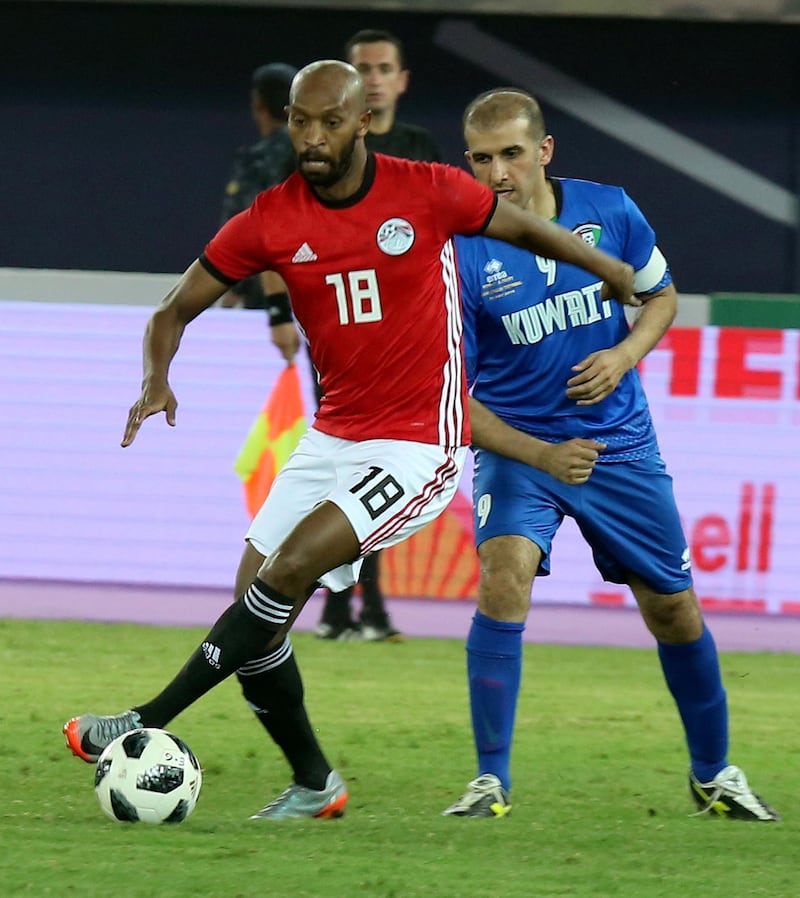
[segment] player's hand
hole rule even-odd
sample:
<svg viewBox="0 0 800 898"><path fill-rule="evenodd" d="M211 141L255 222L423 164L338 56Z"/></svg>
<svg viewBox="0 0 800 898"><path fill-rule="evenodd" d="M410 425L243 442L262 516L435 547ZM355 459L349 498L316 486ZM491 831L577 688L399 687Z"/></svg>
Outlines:
<svg viewBox="0 0 800 898"><path fill-rule="evenodd" d="M642 305L642 300L634 294L634 271L631 265L618 261L618 270L613 277L604 281L601 290L601 296L602 300L613 299L623 304L638 307Z"/></svg>
<svg viewBox="0 0 800 898"><path fill-rule="evenodd" d="M625 373L633 367L632 361L621 345L592 353L570 369L577 373L567 381L566 395L580 406L596 405L614 391Z"/></svg>
<svg viewBox="0 0 800 898"><path fill-rule="evenodd" d="M271 332L271 340L286 361L290 363L292 362L299 349L300 341L296 326L293 322L286 322L286 323L275 325L270 328Z"/></svg>
<svg viewBox="0 0 800 898"><path fill-rule="evenodd" d="M163 411L166 415L166 421L171 426L175 426L176 420L177 399L168 384L165 383L159 387L145 386L140 397L130 410L121 446L127 447L133 442L141 425L146 418Z"/></svg>
<svg viewBox="0 0 800 898"><path fill-rule="evenodd" d="M561 482L570 485L577 485L587 482L592 473L600 453L605 448L607 444L592 440L577 438L559 443L549 444L543 453L540 466L547 473Z"/></svg>

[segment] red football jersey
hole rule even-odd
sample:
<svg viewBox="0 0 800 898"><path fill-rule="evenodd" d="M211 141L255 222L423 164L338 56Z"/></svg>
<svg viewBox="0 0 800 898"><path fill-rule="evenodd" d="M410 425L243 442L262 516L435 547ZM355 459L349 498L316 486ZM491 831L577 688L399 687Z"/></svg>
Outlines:
<svg viewBox="0 0 800 898"><path fill-rule="evenodd" d="M299 173L259 195L250 208L228 221L206 247L203 261L214 274L232 282L266 269L278 272L287 283L296 319L307 338L324 393L314 426L327 434L352 440L385 439L411 440L451 447L468 444L470 437L466 407L466 386L461 345L462 328L459 285L451 236L481 232L494 209L494 193L463 171L451 166L415 162L376 154L369 156L364 184L357 194L341 202L322 202Z"/></svg>

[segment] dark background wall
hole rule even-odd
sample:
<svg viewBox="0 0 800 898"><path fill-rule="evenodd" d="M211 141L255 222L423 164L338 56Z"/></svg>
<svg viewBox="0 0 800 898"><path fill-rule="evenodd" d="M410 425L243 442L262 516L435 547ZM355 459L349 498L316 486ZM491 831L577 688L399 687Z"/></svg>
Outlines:
<svg viewBox="0 0 800 898"><path fill-rule="evenodd" d="M461 164L460 114L473 95L499 83L480 63L468 63L437 47L434 38L442 17L433 14L340 12L280 8L27 3L0 3L0 27L4 48L0 58L0 266L170 272L182 270L198 253L219 223L220 199L234 147L256 139L248 109L248 77L257 64L278 59L299 65L316 58L340 56L345 39L361 27L388 27L405 41L412 74L411 89L401 104L401 117L430 127L452 163ZM795 26L474 15L467 20L567 74L738 163L797 195L800 182L800 29ZM797 227L770 219L545 103L548 125L558 145L551 173L622 183L651 219L683 292L745 291L800 292L800 244Z"/></svg>

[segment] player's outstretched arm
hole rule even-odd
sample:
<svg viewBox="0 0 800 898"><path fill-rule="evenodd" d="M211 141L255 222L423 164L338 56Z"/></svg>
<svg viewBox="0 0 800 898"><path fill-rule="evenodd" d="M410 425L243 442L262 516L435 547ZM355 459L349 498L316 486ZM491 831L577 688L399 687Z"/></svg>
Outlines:
<svg viewBox="0 0 800 898"><path fill-rule="evenodd" d="M523 432L505 422L479 401L470 396L469 405L473 445L521 462L543 471L561 482L572 485L585 483L591 475L600 452L605 448L605 444L591 440L578 438L557 443L550 443Z"/></svg>
<svg viewBox="0 0 800 898"><path fill-rule="evenodd" d="M677 310L677 294L674 286L670 284L655 293L644 296L645 301L629 334L615 346L592 353L571 368L574 374L567 382L567 396L581 406L595 405L614 391L625 373L636 366L655 346L666 332L673 321Z"/></svg>
<svg viewBox="0 0 800 898"><path fill-rule="evenodd" d="M141 424L149 416L164 411L169 425L174 427L177 401L168 383L169 366L179 346L181 337L187 324L217 301L226 290L228 286L210 275L199 261L195 261L161 302L146 325L143 347L143 378L141 395L129 411L127 423L121 445L126 448L133 442Z"/></svg>
<svg viewBox="0 0 800 898"><path fill-rule="evenodd" d="M635 306L641 305L641 301L634 293L634 272L630 265L588 244L570 231L531 212L522 210L510 203L500 201L497 205L494 214L484 231L485 235L505 241L524 248L535 254L573 264L590 272L605 282L601 296L605 299L613 298L622 303Z"/></svg>

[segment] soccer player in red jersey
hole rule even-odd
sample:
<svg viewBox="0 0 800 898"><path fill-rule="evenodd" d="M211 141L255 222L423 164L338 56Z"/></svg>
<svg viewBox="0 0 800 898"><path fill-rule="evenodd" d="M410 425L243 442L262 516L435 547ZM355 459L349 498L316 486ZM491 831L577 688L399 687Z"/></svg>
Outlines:
<svg viewBox="0 0 800 898"><path fill-rule="evenodd" d="M294 768L292 785L253 817L264 819L341 816L348 798L346 784L319 747L303 706L303 687L287 632L318 583L338 591L356 580L363 555L404 540L441 513L456 490L470 438L461 339L461 312L452 236L482 233L587 269L605 282L604 294L635 305L631 267L591 247L570 232L507 203L497 204L493 192L460 169L367 153L364 141L370 123L363 83L355 67L327 59L302 68L291 86L288 127L299 169L283 183L260 194L250 208L227 222L153 313L145 330L142 393L131 409L121 445L130 446L145 418L164 411L168 424L175 425L177 402L168 382L169 367L187 325L239 280L265 270L277 271L288 285L296 318L307 339L324 394L315 422L279 475L264 506L251 523L236 581L236 598L168 686L154 698L115 716L81 715L64 725L68 745L77 756L92 763L111 740L137 726L162 727L215 685L236 672L246 699Z"/></svg>

